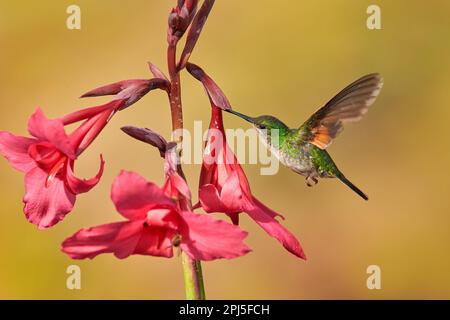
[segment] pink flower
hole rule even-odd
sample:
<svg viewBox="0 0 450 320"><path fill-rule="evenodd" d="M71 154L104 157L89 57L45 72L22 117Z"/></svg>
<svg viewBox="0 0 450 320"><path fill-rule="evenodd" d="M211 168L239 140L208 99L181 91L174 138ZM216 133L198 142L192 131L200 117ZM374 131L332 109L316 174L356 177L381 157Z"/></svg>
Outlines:
<svg viewBox="0 0 450 320"><path fill-rule="evenodd" d="M95 127L100 127L107 119L106 113L102 112L93 116L87 122L89 126L85 124L80 127L69 137L64 130L64 122L60 119L50 120L45 117L40 108L29 119L28 129L33 138L28 138L14 135L8 132L0 132L0 152L4 155L14 168L25 173L25 182L24 211L28 220L42 229L50 227L62 220L67 213L71 211L74 205L76 195L88 191L97 184L102 174L104 163L102 159L99 172L94 178L87 180L80 180L73 175L74 163L78 153L77 150L82 150L95 135Z"/></svg>
<svg viewBox="0 0 450 320"><path fill-rule="evenodd" d="M202 207L207 213L220 212L227 214L236 226L239 222L239 214L245 212L271 236L278 240L288 251L303 259L307 259L297 239L275 219L279 214L267 207L252 195L248 181L242 168L233 153L227 145L222 116L222 110L231 109L231 105L222 91L217 85L201 68L189 62L186 69L197 79L202 82L212 105L212 115L205 150L199 185L199 202L195 207Z"/></svg>
<svg viewBox="0 0 450 320"><path fill-rule="evenodd" d="M278 240L289 252L303 259L307 259L297 239L275 219L279 214L267 207L252 195L250 189L245 173L227 144L222 119L222 110L217 107L213 106L210 128L208 135L203 164L200 179L199 197L201 206L207 213L218 212L222 212L227 214L236 226L239 221L239 213L245 212L260 226L271 236Z"/></svg>
<svg viewBox="0 0 450 320"><path fill-rule="evenodd" d="M103 253L112 253L121 260L131 255L146 255L166 257L173 257L173 247L179 247L193 259L202 260L212 260L222 258L230 259L244 255L251 250L242 241L248 235L238 227L204 214L197 214L188 210L182 210L175 199L168 196L183 193L188 189L184 180L173 171L167 171L168 176L165 186L161 188L147 181L142 177L135 173L123 171L116 179L112 187L111 197L117 209L127 220L80 230L62 243L62 251L74 259L92 258Z"/></svg>
<svg viewBox="0 0 450 320"><path fill-rule="evenodd" d="M104 162L101 157L100 168L96 176L87 180L82 180L74 176L74 163L77 158L94 140L117 110L124 108L140 99L144 93L152 88L148 80L129 80L94 90L88 95L92 96L102 94L118 94L113 101L104 105L80 110L56 119L47 119L39 107L29 120L28 127L31 138L16 136L8 132L0 131L0 151L15 169L25 173L25 187L26 191L23 199L25 215L30 222L37 225L41 229L51 227L63 219L73 208L77 194L88 192L99 182L103 172ZM84 122L69 135L64 131L64 126L81 121ZM158 83L163 81L157 79Z"/></svg>
<svg viewBox="0 0 450 320"><path fill-rule="evenodd" d="M210 128L208 135L203 164L200 179L199 197L201 206L207 213L216 212L222 212L227 214L236 226L239 221L239 214L244 211L271 236L278 240L288 251L301 258L306 259L303 251L297 239L275 219L279 214L268 208L252 195L245 173L227 144L222 119L222 110L217 107L213 106Z"/></svg>

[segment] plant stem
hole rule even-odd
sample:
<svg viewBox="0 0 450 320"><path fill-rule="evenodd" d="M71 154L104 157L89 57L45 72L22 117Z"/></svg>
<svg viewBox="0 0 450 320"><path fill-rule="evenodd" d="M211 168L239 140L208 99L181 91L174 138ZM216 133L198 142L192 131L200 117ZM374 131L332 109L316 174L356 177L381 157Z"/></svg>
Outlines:
<svg viewBox="0 0 450 320"><path fill-rule="evenodd" d="M171 89L169 95L170 105L171 109L172 127L173 132L178 131L176 137L179 151L181 155L181 143L183 139L181 129L183 129L183 117L181 97L181 92L180 75L176 66L176 44L169 44L167 55L168 59L168 66L171 84ZM191 259L186 253L182 252L182 261L186 295L186 299L191 300L205 300L205 294L202 271L201 265L200 261ZM190 210L192 207L190 200L184 199L180 205ZM183 179L186 179L180 163L178 166L178 172Z"/></svg>
<svg viewBox="0 0 450 320"><path fill-rule="evenodd" d="M170 44L168 48L168 54L167 52L168 62L168 66L171 84L171 89L169 95L170 105L171 109L172 127L172 131L183 129L183 117L181 97L181 92L180 75L177 70L176 63L176 45ZM182 132L178 132L177 135L177 142L179 146L182 141Z"/></svg>
<svg viewBox="0 0 450 320"><path fill-rule="evenodd" d="M184 279L185 285L186 295L186 299L191 300L205 300L205 292L204 288L202 270L200 261L196 260L192 260L188 255L182 252L182 259Z"/></svg>

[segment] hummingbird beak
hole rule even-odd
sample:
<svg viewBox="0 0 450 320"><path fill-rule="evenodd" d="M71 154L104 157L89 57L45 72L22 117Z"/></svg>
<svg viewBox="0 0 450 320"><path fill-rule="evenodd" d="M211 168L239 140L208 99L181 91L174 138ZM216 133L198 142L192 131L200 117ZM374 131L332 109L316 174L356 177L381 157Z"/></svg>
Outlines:
<svg viewBox="0 0 450 320"><path fill-rule="evenodd" d="M254 122L253 118L245 115L241 113L234 111L235 110L225 109L227 110L223 110L229 113L233 114L253 124L254 124Z"/></svg>

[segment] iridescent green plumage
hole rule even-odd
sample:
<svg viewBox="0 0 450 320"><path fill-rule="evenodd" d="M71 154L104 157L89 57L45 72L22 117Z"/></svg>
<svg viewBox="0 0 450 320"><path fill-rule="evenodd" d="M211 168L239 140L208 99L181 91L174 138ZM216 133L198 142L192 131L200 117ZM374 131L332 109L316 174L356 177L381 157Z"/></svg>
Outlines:
<svg viewBox="0 0 450 320"><path fill-rule="evenodd" d="M261 116L253 118L232 110L226 110L252 123L262 139L282 163L294 171L306 177L307 186L311 186L318 183L318 178L337 178L367 201L368 197L345 177L337 167L326 149L343 129L343 125L348 122L354 122L360 120L377 97L383 85L382 78L377 74L369 74L352 83L340 92L323 107L315 113L302 125L296 129L291 129L278 119L272 116Z"/></svg>

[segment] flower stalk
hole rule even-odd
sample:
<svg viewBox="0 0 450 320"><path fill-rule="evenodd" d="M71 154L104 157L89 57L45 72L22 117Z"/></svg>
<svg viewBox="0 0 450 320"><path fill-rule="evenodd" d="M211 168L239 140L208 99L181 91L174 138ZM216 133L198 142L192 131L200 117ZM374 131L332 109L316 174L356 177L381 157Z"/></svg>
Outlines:
<svg viewBox="0 0 450 320"><path fill-rule="evenodd" d="M182 154L181 145L183 138L182 134L183 124L183 113L181 95L180 73L177 67L177 57L176 52L178 40L168 40L167 60L169 75L171 84L169 94L169 98L171 111L172 127L173 132L178 132L177 136L172 136L172 140L177 143L177 150L178 154ZM205 292L201 265L200 261L192 259L184 252L181 253L184 279L186 296L186 299L191 300L205 300ZM192 203L185 199L184 201L180 201L180 206L190 210L192 209ZM179 175L185 179L185 176L181 164L178 164L177 169Z"/></svg>
<svg viewBox="0 0 450 320"><path fill-rule="evenodd" d="M183 252L182 255L182 260L184 279L186 295L186 300L205 300L205 292L203 278L202 269L200 261L192 259Z"/></svg>
<svg viewBox="0 0 450 320"><path fill-rule="evenodd" d="M200 261L191 259L186 253L182 252L181 255L183 268L184 282L186 293L186 299L191 300L205 300L205 288L203 282L203 278L202 269ZM174 131L183 132L179 129L183 129L183 109L181 101L181 95L180 74L176 70L176 65L170 63L175 62L176 49L169 46L168 54L169 58L169 66L170 80L172 84L169 96L172 121L172 130ZM175 142L177 142L177 149L179 154L181 154L181 142L183 141L183 137L180 132L176 137L173 137ZM192 203L186 199L183 201L179 204L186 209L192 210ZM185 179L185 176L180 163L178 166L178 174Z"/></svg>

